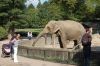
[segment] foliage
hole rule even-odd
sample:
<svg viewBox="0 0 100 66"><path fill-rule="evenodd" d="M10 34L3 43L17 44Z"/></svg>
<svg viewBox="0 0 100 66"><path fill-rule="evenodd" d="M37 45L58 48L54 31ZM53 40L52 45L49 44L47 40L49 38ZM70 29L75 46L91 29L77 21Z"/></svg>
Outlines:
<svg viewBox="0 0 100 66"><path fill-rule="evenodd" d="M38 23L41 23L39 21L39 17L37 16L38 14L38 9L35 9L34 7L30 7L25 10L25 16L26 14L25 18L27 19L25 19L28 24L27 25L28 27L27 28L37 27Z"/></svg>
<svg viewBox="0 0 100 66"><path fill-rule="evenodd" d="M32 4L28 7L26 9L24 4L26 0L1 0L0 3L0 25L4 26L7 25L9 29L13 30L13 28L39 28L43 27L51 20L66 20L70 19L68 20L83 21L91 21L97 19L95 18L100 18L100 0L48 0L48 2L44 2L43 4L39 1L38 6L35 8Z"/></svg>
<svg viewBox="0 0 100 66"><path fill-rule="evenodd" d="M7 37L7 31L2 27L0 27L0 39L8 38Z"/></svg>
<svg viewBox="0 0 100 66"><path fill-rule="evenodd" d="M96 9L95 7L95 16L96 18L100 18L100 5L97 5Z"/></svg>
<svg viewBox="0 0 100 66"><path fill-rule="evenodd" d="M10 28L9 31L11 30L12 32L13 30L16 26L14 25L17 25L20 19L20 22L23 21L22 17L20 17L22 13L23 15L24 4L22 3L26 0L1 0L0 3L0 20L1 24L0 25L5 26L5 25L9 25L8 29L9 28Z"/></svg>

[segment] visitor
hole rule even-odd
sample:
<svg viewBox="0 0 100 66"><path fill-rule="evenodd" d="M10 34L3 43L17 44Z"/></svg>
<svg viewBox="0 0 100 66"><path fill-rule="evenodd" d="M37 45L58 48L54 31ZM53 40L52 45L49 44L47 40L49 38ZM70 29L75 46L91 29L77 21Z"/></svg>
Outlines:
<svg viewBox="0 0 100 66"><path fill-rule="evenodd" d="M20 40L20 34L17 34L15 38L11 41L13 44L13 52L14 50L13 54L13 58L14 62L18 62L17 54L18 50L18 46L20 42L19 38Z"/></svg>
<svg viewBox="0 0 100 66"><path fill-rule="evenodd" d="M91 43L92 39L91 32L89 29L86 29L86 33L83 35L82 40L83 51L84 61L84 66L90 66L90 62L91 52Z"/></svg>
<svg viewBox="0 0 100 66"><path fill-rule="evenodd" d="M32 32L28 32L27 35L29 40L33 39L32 38Z"/></svg>
<svg viewBox="0 0 100 66"><path fill-rule="evenodd" d="M15 32L14 34L10 40L9 43L11 47L11 59L13 59L14 49L13 48L14 42L12 41L16 38L17 34Z"/></svg>

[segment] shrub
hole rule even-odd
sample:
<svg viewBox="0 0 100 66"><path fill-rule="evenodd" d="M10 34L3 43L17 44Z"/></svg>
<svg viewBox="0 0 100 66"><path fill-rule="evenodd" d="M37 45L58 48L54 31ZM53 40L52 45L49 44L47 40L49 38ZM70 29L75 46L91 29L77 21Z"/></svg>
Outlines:
<svg viewBox="0 0 100 66"><path fill-rule="evenodd" d="M0 27L0 40L3 39L7 38L7 30L2 27Z"/></svg>

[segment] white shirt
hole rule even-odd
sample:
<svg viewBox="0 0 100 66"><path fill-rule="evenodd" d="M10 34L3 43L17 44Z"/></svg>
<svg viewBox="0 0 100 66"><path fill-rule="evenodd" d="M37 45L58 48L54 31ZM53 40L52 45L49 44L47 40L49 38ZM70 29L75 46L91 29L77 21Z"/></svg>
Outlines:
<svg viewBox="0 0 100 66"><path fill-rule="evenodd" d="M32 37L32 31L31 34L29 31L28 34L28 38L29 36Z"/></svg>
<svg viewBox="0 0 100 66"><path fill-rule="evenodd" d="M16 47L20 44L20 40L16 40L14 43L15 48Z"/></svg>

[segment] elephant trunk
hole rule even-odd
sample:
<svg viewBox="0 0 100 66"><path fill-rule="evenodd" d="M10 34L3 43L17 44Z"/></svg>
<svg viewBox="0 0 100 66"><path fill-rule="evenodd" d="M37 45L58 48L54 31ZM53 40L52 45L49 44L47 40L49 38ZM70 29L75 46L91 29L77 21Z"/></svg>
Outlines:
<svg viewBox="0 0 100 66"><path fill-rule="evenodd" d="M44 36L45 40L45 46L47 43L47 34Z"/></svg>
<svg viewBox="0 0 100 66"><path fill-rule="evenodd" d="M32 46L34 46L40 37L44 35L45 33L42 31L36 38L33 42Z"/></svg>

